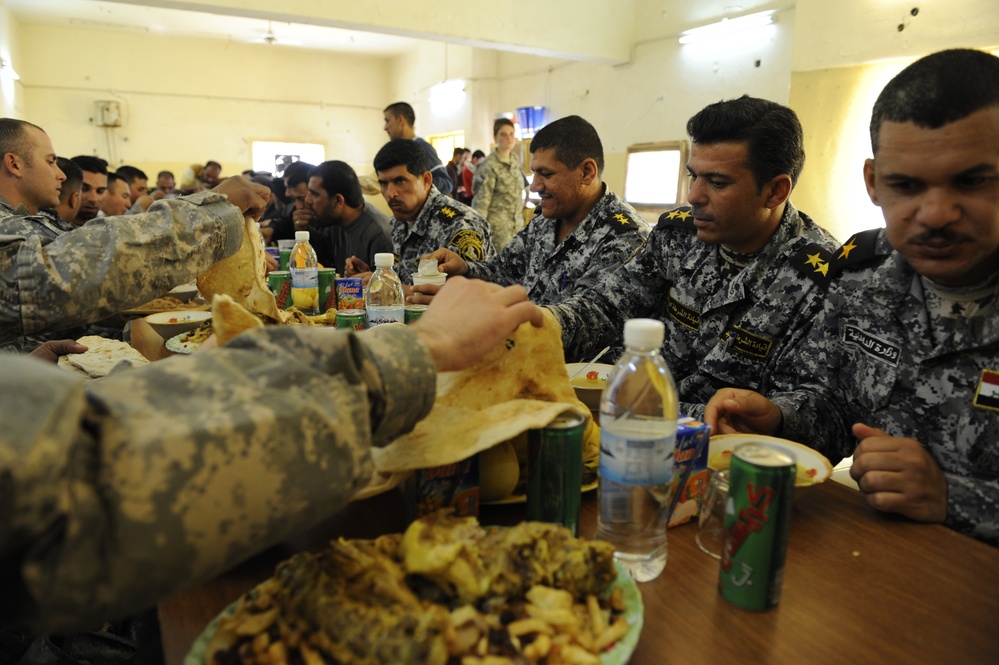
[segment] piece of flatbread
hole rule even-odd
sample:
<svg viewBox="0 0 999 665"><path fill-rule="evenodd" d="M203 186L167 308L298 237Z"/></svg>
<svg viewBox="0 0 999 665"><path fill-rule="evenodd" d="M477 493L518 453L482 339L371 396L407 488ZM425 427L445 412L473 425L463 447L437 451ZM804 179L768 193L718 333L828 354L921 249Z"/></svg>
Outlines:
<svg viewBox="0 0 999 665"><path fill-rule="evenodd" d="M76 341L81 344L87 346L89 350L80 354L70 354L59 357L58 364L65 369L74 369L85 374L91 378L99 378L107 375L119 365L124 363L129 366L147 365L150 361L129 345L123 342L94 335L82 337Z"/></svg>
<svg viewBox="0 0 999 665"><path fill-rule="evenodd" d="M198 290L207 301L212 302L215 295L225 294L250 311L264 314L278 321L284 321L286 317L278 308L274 297L269 288L266 278L266 255L258 223L250 217L244 219L243 240L239 250L233 255L217 263L196 279Z"/></svg>
<svg viewBox="0 0 999 665"><path fill-rule="evenodd" d="M257 316L237 303L227 294L216 294L212 301L212 313L213 329L218 345L222 346L241 333L253 328L262 327L263 324Z"/></svg>

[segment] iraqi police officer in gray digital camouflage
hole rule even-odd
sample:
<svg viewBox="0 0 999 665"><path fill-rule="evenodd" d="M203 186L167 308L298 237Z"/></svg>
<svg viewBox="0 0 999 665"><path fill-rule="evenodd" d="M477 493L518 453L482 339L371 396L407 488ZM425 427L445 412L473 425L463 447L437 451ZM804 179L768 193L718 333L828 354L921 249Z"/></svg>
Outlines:
<svg viewBox="0 0 999 665"><path fill-rule="evenodd" d="M532 302L545 306L559 303L574 295L578 284L612 270L634 256L649 235L649 226L634 209L608 189L601 179L604 163L603 148L597 132L590 123L578 116L570 116L552 122L539 131L531 142L532 190L540 195L542 201L534 218L492 259L467 262L445 248L438 249L431 256L438 260L440 270L449 274L466 275L506 285L519 284L526 288ZM428 302L432 296L413 294L413 302ZM432 292L434 288L421 286L419 290Z"/></svg>
<svg viewBox="0 0 999 665"><path fill-rule="evenodd" d="M53 153L48 135L36 125L5 118L0 123L4 164L0 171L3 197L12 208L11 198L19 198L17 205L31 214L31 219L13 215L0 222L0 342L102 320L124 309L143 304L196 277L219 260L233 254L242 243L244 215L260 211L270 193L264 188L239 177L225 180L216 190L154 204L146 213L125 218L100 218L67 232L46 223L39 206L51 204L45 196L57 197L63 173L43 156Z"/></svg>
<svg viewBox="0 0 999 665"><path fill-rule="evenodd" d="M392 139L375 155L374 166L381 192L393 214L392 233L396 256L395 270L403 281L407 296L411 293L412 276L417 273L420 258L441 246L448 247L466 260L481 260L494 255L488 222L475 210L441 194L434 186L423 149L410 139ZM348 274L366 272L370 268L359 261L348 261Z"/></svg>
<svg viewBox="0 0 999 665"><path fill-rule="evenodd" d="M723 385L756 387L767 384L793 322L814 305L811 295L816 288L793 260L807 244L816 243L831 250L837 243L827 232L789 203L789 196L804 163L801 126L792 110L771 101L746 97L711 104L689 120L687 130L693 143L686 167L690 177L689 205L663 214L638 256L615 270L588 276L569 299L549 306L562 326L566 361L586 361L606 345L620 347L624 320L642 317L662 320L668 329L663 353L678 385L682 414L699 417L707 400Z"/></svg>
<svg viewBox="0 0 999 665"><path fill-rule="evenodd" d="M770 401L747 391L721 390L708 405L706 418L722 430L774 433L812 445L835 459L853 454L851 473L873 508L928 522L937 522L999 546L999 58L980 51L954 50L929 55L906 68L885 87L875 105L870 126L874 158L865 163L864 174L869 195L883 210L887 228L858 233L832 254L815 249L812 261L823 268L820 279L829 284L826 302L799 346L790 353L783 370L793 388L769 392Z"/></svg>
<svg viewBox="0 0 999 665"><path fill-rule="evenodd" d="M0 416L0 581L0 627L63 631L93 627L154 603L181 589L207 579L333 514L372 475L371 446L383 446L427 415L435 399L436 373L468 368L524 321L542 325L542 311L527 301L525 290L458 278L447 285L435 305L413 326L387 326L357 334L305 326L271 326L242 334L224 348L117 371L100 380L87 382L35 358L0 356L0 388L5 398Z"/></svg>

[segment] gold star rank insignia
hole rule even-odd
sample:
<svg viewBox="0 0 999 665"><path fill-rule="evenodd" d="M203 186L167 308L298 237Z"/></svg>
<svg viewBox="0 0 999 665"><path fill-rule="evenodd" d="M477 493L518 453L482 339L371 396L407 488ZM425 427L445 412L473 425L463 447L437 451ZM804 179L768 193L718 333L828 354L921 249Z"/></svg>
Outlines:
<svg viewBox="0 0 999 665"><path fill-rule="evenodd" d="M825 262L820 262L816 267L815 273L816 272L820 273L824 276L828 276L828 272L829 264Z"/></svg>
<svg viewBox="0 0 999 665"><path fill-rule="evenodd" d="M629 222L628 218L622 213L618 213L614 215L614 219L623 225L627 225Z"/></svg>
<svg viewBox="0 0 999 665"><path fill-rule="evenodd" d="M851 251L857 248L857 245L854 244L855 237L854 237L841 247L841 254L836 258L841 259L848 258Z"/></svg>
<svg viewBox="0 0 999 665"><path fill-rule="evenodd" d="M806 264L813 267L816 267L823 263L819 254L808 254Z"/></svg>
<svg viewBox="0 0 999 665"><path fill-rule="evenodd" d="M691 212L688 210L681 210L677 212L677 217L682 220L685 220L692 216Z"/></svg>
<svg viewBox="0 0 999 665"><path fill-rule="evenodd" d="M448 218L452 218L456 216L457 212L453 209L446 206L441 209L441 214L448 217Z"/></svg>
<svg viewBox="0 0 999 665"><path fill-rule="evenodd" d="M680 211L678 210L673 210L668 213L667 217L670 219L674 219L678 216Z"/></svg>

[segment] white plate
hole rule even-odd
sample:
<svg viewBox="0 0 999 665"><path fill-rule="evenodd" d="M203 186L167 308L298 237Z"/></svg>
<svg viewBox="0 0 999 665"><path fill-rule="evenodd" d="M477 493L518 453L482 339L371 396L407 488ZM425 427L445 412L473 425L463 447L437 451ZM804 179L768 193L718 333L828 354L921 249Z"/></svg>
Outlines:
<svg viewBox="0 0 999 665"><path fill-rule="evenodd" d="M607 594L611 593L618 588L622 588L622 599L625 609L623 615L628 624L628 632L611 648L600 655L600 665L626 665L639 640L644 620L644 606L641 593L634 580L619 563L615 562L617 577L609 588ZM209 656L206 649L219 629L219 621L222 617L235 615L239 604L245 595L232 603L210 622L192 645L182 665L205 665Z"/></svg>
<svg viewBox="0 0 999 665"><path fill-rule="evenodd" d="M822 483L831 475L832 466L828 459L816 450L792 441L770 436L747 434L724 434L711 437L709 444L708 465L711 469L727 468L730 456L735 447L743 443L762 442L780 449L790 454L795 458L799 471L796 477L795 487L804 487Z"/></svg>
<svg viewBox="0 0 999 665"><path fill-rule="evenodd" d="M201 345L201 341L193 342L182 342L181 338L188 333L182 333L170 338L165 342L165 347L170 351L181 354L190 354L197 350Z"/></svg>

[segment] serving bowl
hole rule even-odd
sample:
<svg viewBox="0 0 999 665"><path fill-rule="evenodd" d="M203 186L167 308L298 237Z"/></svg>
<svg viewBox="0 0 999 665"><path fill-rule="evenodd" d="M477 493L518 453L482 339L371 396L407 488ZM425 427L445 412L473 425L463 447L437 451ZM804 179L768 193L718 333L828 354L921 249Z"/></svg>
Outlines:
<svg viewBox="0 0 999 665"><path fill-rule="evenodd" d="M607 383L610 373L614 369L614 365L596 363L590 364L587 371L574 378L571 378L588 364L586 363L567 363L566 368L570 378L570 382L578 398L593 412L598 412L600 408L600 400L602 392Z"/></svg>
<svg viewBox="0 0 999 665"><path fill-rule="evenodd" d="M146 316L145 320L164 340L169 339L179 334L193 330L206 320L210 319L212 315L210 311L192 310L176 310L156 313Z"/></svg>
<svg viewBox="0 0 999 665"><path fill-rule="evenodd" d="M182 302L188 302L198 295L198 289L196 283L187 283L175 287L166 294Z"/></svg>

